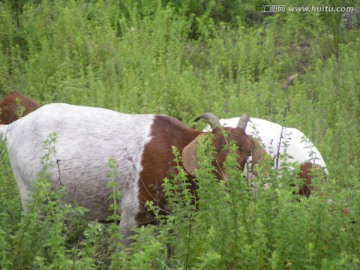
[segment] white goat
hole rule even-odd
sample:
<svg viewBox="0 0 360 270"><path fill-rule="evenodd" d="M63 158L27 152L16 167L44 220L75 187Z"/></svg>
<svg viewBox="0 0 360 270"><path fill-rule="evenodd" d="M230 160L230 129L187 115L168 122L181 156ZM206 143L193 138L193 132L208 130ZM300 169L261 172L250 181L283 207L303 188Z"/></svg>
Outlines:
<svg viewBox="0 0 360 270"><path fill-rule="evenodd" d="M289 163L295 163L299 164L302 175L300 175L310 187L312 175L310 166L314 165L323 169L326 175L328 175L328 171L324 160L320 152L310 140L300 131L298 129L286 127L280 125L263 119L255 118L250 118L245 130L248 135L258 140L263 149L273 158L274 163L273 165L275 169L279 169L283 166L284 162ZM234 118L224 119L220 119L221 125L225 127L232 127L237 124L240 118L236 117ZM247 165L244 169L245 174L250 180L256 177L251 170L247 170L251 166ZM307 191L301 191L299 192L306 196L310 196L311 190L313 188L308 189L305 185L302 189ZM249 157L246 164L251 164L251 157ZM209 130L209 127L205 127L204 131Z"/></svg>
<svg viewBox="0 0 360 270"><path fill-rule="evenodd" d="M42 167L41 161L47 152L43 144L53 132L56 136L55 151L50 157L54 167L49 169L49 174L55 186L64 185L67 191L63 201L74 202L90 210L84 215L86 219L93 220L97 219L105 221L111 213L109 209L111 189L107 188L108 175L111 171L107 166L109 158L116 161L120 175L116 180L120 183L121 195L121 226L125 241L133 228L154 222L154 218L146 207L146 202L151 200L162 209L166 210L166 201L162 190L163 178L172 176L177 166L171 147L176 147L182 155L183 167L188 173L188 178L194 190L196 186L192 180L197 168L196 157L197 151L196 146L199 140L205 133L188 127L178 120L166 115L138 114L125 114L105 109L64 104L48 104L9 125L0 125L0 138L5 140L11 164L19 189L24 210L29 196L29 189L33 181L37 179ZM212 125L213 143L217 151L214 164L217 177L223 180L223 162L228 154L224 146L230 141L234 141L238 147L239 165L243 169L248 155L253 155L254 165L258 156L261 160L262 149L256 148L257 142L245 133L246 121L241 121L233 128L227 128L228 134L223 134L219 120L212 113L206 113L199 117L208 121Z"/></svg>

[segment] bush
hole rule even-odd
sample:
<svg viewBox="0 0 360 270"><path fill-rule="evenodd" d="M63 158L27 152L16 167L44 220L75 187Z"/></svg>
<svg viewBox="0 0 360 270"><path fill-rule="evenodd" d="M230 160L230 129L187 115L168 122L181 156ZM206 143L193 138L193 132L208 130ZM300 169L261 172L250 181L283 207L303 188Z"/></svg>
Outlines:
<svg viewBox="0 0 360 270"><path fill-rule="evenodd" d="M326 198L316 195L306 199L294 197L292 187L287 184L292 171L267 172L267 178L260 176L257 180L260 186L270 180L270 189L259 189L256 198L252 196L251 185L239 171L232 155L227 162L229 181L216 181L211 173L210 149L204 144L200 160L201 166L196 179L199 187L196 197L189 192L184 171L179 167L179 174L164 181L164 190L172 209L171 215L163 216L150 202L148 207L157 213L159 225L136 229L135 244L128 250L119 249L117 224L105 225L82 221L83 209L61 203L60 198L65 190L53 191L45 173L33 189L33 209L22 215L19 195L4 146L0 145L0 263L3 269L37 268L44 269L145 268L156 269L195 268L222 269L350 269L359 268L359 203L360 125L359 29L348 30L339 27L341 14L333 12L285 12L255 19L263 5L275 5L284 3L264 1L166 1L24 1L3 1L0 5L0 96L16 90L42 103L61 102L103 107L129 113L162 113L172 115L194 128L203 129L202 124L192 122L195 117L209 110L222 118L238 116L245 112L252 116L266 119L302 130L315 144L324 157L330 173L327 182L320 186ZM353 6L353 1L331 1L332 6ZM321 1L303 1L301 5L323 6ZM119 194L115 192L114 207ZM285 6L296 5L285 1ZM49 151L54 151L49 140ZM329 197L334 203L325 203ZM341 211L349 208L348 215Z"/></svg>

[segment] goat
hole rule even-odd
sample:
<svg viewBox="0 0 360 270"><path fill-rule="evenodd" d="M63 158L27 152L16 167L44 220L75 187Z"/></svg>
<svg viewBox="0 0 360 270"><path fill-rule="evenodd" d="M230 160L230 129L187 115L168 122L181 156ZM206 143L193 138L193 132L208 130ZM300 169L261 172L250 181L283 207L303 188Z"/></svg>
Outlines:
<svg viewBox="0 0 360 270"><path fill-rule="evenodd" d="M33 111L34 111L41 106L35 101L19 93L11 92L4 97L0 102L0 124L9 124L15 121L20 117L28 114ZM21 107L23 107L23 112L21 112ZM18 115L21 114L23 115Z"/></svg>
<svg viewBox="0 0 360 270"><path fill-rule="evenodd" d="M274 159L274 168L279 169L283 166L284 160L288 163L296 163L300 165L300 171L299 175L304 181L304 185L300 189L298 193L304 196L309 197L314 189L312 182L313 176L312 169L321 168L326 177L328 173L325 162L321 154L311 141L300 131L298 129L285 127L275 123L266 120L255 118L249 118L249 123L246 127L246 133L258 140L265 151L268 154ZM231 118L229 119L222 119L218 121L225 127L235 127L240 118ZM248 171L246 165L244 171L248 178L252 179L256 177L252 171ZM246 163L251 163L251 158L250 156ZM209 128L208 127L203 130L208 132Z"/></svg>
<svg viewBox="0 0 360 270"><path fill-rule="evenodd" d="M176 119L165 115L139 114L124 114L106 109L57 103L46 105L9 125L0 125L0 139L5 140L11 164L20 192L22 204L24 209L29 198L29 189L42 167L40 160L47 153L42 144L52 132L56 134L55 152L51 158L55 167L48 170L54 185L66 186L65 202L75 202L89 210L85 215L86 220L106 220L111 213L109 209L110 203L109 196L111 191L106 185L110 170L106 164L110 158L116 161L120 175L116 180L119 182L122 196L120 201L121 217L120 227L124 236L123 245L128 245L127 239L132 228L151 223L153 218L146 208L145 203L152 200L161 207L166 205L162 190L162 182L165 177L171 177L176 165L171 147L176 147L182 155L182 165L188 174L188 180L191 181L196 173L196 146L200 137L207 133L192 129ZM248 155L253 154L253 163L261 160L262 150L256 147L258 143L244 132L247 122L242 117L235 128L222 128L218 119L212 113L205 113L196 120L203 118L211 124L212 142L216 148L213 165L218 179L226 178L222 167L229 150L224 148L229 141L235 141L237 148L239 166L243 169ZM196 190L196 185L192 184L192 189Z"/></svg>

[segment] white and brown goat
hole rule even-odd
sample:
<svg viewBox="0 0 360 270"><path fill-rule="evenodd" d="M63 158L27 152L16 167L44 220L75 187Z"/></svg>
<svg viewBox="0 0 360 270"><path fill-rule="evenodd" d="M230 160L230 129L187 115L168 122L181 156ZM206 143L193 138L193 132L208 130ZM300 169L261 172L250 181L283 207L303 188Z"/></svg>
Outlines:
<svg viewBox="0 0 360 270"><path fill-rule="evenodd" d="M0 125L0 136L6 143L12 168L19 188L23 206L26 210L26 203L29 198L29 189L33 181L38 178L38 173L42 169L41 160L46 153L43 144L51 133L56 133L55 152L51 158L55 166L49 172L55 186L62 185L66 187L65 202L75 202L89 210L84 216L89 220L106 220L111 213L109 209L110 204L109 197L111 191L106 185L110 170L107 165L109 158L116 161L120 175L117 180L120 185L122 195L120 204L121 214L120 226L125 238L130 234L132 228L151 223L152 219L145 206L146 201L153 201L161 207L165 203L162 188L163 179L170 176L175 170L174 156L171 148L175 146L182 155L183 166L188 173L189 182L193 177L196 166L196 145L200 137L207 133L192 129L176 119L165 115L137 114L125 114L105 109L64 104L59 103L46 105L9 125ZM199 117L206 119L212 126L212 141L216 149L214 165L219 179L224 178L222 165L229 151L224 146L230 141L234 141L238 148L238 163L244 168L247 157L252 154L254 160L261 159L262 149L257 148L258 143L245 133L246 122L241 119L235 128L222 128L218 119L210 112ZM192 188L197 188L193 183Z"/></svg>
<svg viewBox="0 0 360 270"><path fill-rule="evenodd" d="M286 161L287 165L294 163L299 165L300 171L298 177L304 180L304 184L300 188L298 194L309 197L315 188L313 181L315 174L314 170L320 170L323 174L323 179L326 179L328 172L325 162L320 152L310 140L299 130L295 128L289 128L267 120L250 117L245 130L247 134L255 138L268 155L273 158L273 169L281 169L284 165L284 161ZM225 127L235 127L241 118L235 117L236 118L222 119L219 120L221 125ZM245 166L245 173L249 179L255 178L254 170L247 170L247 166ZM247 163L251 164L251 157L248 158ZM210 126L203 130L206 131L210 130Z"/></svg>
<svg viewBox="0 0 360 270"><path fill-rule="evenodd" d="M0 102L0 124L9 124L15 121L20 117L28 114L34 111L41 106L35 101L19 93L15 92L11 92L4 97Z"/></svg>

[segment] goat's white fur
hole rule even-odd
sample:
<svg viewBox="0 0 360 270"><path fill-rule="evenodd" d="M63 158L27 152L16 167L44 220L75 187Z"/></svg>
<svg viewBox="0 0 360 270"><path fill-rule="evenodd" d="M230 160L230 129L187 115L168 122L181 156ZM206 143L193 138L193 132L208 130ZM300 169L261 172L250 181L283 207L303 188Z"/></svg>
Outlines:
<svg viewBox="0 0 360 270"><path fill-rule="evenodd" d="M67 190L65 200L71 202L75 201L89 209L85 217L90 220L95 219L105 220L109 214L108 204L106 203L111 192L106 186L110 169L107 165L109 159L114 159L117 163L118 169L120 174L119 181L122 193L121 202L121 226L126 237L129 232L129 228L135 227L135 216L139 209L138 200L138 184L139 174L142 169L141 160L145 145L150 141L150 129L154 119L154 115L138 115L124 114L109 110L100 108L59 104L46 105L12 124L0 126L0 137L6 140L10 160L20 191L22 203L24 208L29 197L29 188L32 181L38 178L38 173L42 168L41 159L46 153L44 143L52 132L56 134L55 153L50 157L54 165L50 170L50 175L55 184L65 186Z"/></svg>
<svg viewBox="0 0 360 270"><path fill-rule="evenodd" d="M257 139L264 148L264 149L274 160L274 167L280 168L284 162L284 158L280 158L286 156L286 161L290 163L294 162L298 164L301 164L309 161L323 168L326 174L328 173L324 159L318 150L310 140L300 131L294 128L284 127L278 124L263 119L255 118L250 118L245 131L249 135ZM225 119L221 119L220 122L224 127L236 127L240 117ZM245 165L245 173L249 178L253 178L251 171L246 169ZM210 130L210 127L206 127L204 131ZM252 161L250 157L248 161Z"/></svg>

